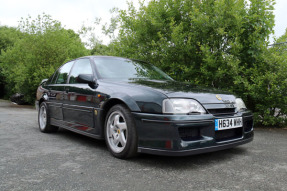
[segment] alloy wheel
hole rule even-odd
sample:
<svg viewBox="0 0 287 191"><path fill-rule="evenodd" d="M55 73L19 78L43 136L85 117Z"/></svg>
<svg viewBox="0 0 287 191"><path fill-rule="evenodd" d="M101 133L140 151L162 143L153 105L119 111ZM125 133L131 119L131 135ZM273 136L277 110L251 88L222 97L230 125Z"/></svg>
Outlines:
<svg viewBox="0 0 287 191"><path fill-rule="evenodd" d="M40 108L39 121L39 122L41 130L44 130L46 126L47 122L47 114L45 106L44 105Z"/></svg>
<svg viewBox="0 0 287 191"><path fill-rule="evenodd" d="M111 113L107 121L106 136L107 134L108 143L110 147L115 153L119 153L123 151L126 145L128 136L127 129L127 124L125 119L122 113L118 111L113 111L115 112Z"/></svg>

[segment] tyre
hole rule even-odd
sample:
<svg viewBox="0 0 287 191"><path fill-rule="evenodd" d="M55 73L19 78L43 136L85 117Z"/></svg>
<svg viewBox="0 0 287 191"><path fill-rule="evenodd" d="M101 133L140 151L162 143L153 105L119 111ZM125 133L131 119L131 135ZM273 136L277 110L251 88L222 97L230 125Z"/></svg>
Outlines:
<svg viewBox="0 0 287 191"><path fill-rule="evenodd" d="M50 120L49 111L46 103L44 102L42 102L39 109L38 116L38 122L40 131L44 133L56 132L58 129L58 127L54 126L53 127L50 123Z"/></svg>
<svg viewBox="0 0 287 191"><path fill-rule="evenodd" d="M129 158L136 156L137 152L137 134L134 121L133 120L131 113L128 108L123 105L119 104L114 106L108 111L105 122L105 140L108 148L112 155L118 158L124 159Z"/></svg>

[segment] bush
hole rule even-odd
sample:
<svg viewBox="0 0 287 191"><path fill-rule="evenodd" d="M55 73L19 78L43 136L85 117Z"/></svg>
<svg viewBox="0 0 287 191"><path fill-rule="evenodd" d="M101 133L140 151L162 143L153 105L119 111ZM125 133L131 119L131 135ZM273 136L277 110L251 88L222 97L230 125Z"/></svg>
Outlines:
<svg viewBox="0 0 287 191"><path fill-rule="evenodd" d="M0 68L0 98L3 98L4 94L5 96L4 91L5 87L4 76L2 73L2 68Z"/></svg>
<svg viewBox="0 0 287 191"><path fill-rule="evenodd" d="M287 121L286 117L287 111L287 51L286 53L287 47L287 29L286 33L276 41L276 45L265 50L263 57L262 64L254 68L250 69L252 76L250 82L247 86L248 91L247 95L249 95L255 106L254 112L257 123L268 126L275 126L273 125L285 126L287 125Z"/></svg>
<svg viewBox="0 0 287 191"><path fill-rule="evenodd" d="M19 26L19 30L23 33L24 37L16 41L14 45L3 52L0 58L1 65L3 69L3 74L5 77L6 89L6 93L10 96L15 93L20 93L25 95L25 102L33 103L35 99L35 95L37 87L43 78L47 78L63 63L68 60L87 55L89 53L82 43L78 35L71 30L64 29L59 22L51 19L49 15L38 16L36 20L29 18L25 20L22 19Z"/></svg>
<svg viewBox="0 0 287 191"><path fill-rule="evenodd" d="M9 48L13 46L15 42L21 38L23 37L22 33L15 28L12 27L0 26L0 57L2 51L6 51ZM3 98L5 94L5 76L4 76L2 67L0 65L0 98Z"/></svg>

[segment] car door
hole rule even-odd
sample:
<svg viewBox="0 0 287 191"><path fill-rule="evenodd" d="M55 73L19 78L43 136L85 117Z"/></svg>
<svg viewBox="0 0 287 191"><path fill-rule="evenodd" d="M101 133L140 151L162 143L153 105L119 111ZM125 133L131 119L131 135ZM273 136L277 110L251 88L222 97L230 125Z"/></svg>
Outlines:
<svg viewBox="0 0 287 191"><path fill-rule="evenodd" d="M70 73L69 79L69 83L65 87L65 100L63 106L63 118L67 125L73 128L80 130L87 131L91 130L94 126L94 101L95 89L86 83L80 83L76 80L80 74L86 74L94 76L94 73L91 64L90 60L87 58L83 58L76 61Z"/></svg>
<svg viewBox="0 0 287 191"><path fill-rule="evenodd" d="M64 89L65 85L67 82L69 73L71 69L74 62L75 61L71 61L71 62L66 63L59 68L55 73L52 80L51 81L47 86L46 88L48 92L47 91L48 101L48 105L50 113L52 120L54 119L59 120L63 120L62 105L63 105L64 97Z"/></svg>

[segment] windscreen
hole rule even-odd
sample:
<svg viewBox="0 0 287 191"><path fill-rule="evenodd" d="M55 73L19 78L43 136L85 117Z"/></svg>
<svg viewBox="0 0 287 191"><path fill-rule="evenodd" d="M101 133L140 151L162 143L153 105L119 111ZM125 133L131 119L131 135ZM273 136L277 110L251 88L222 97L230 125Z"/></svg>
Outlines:
<svg viewBox="0 0 287 191"><path fill-rule="evenodd" d="M150 64L144 62L120 58L95 58L95 62L97 71L102 79L141 79L162 80L171 80L173 79L156 67Z"/></svg>

